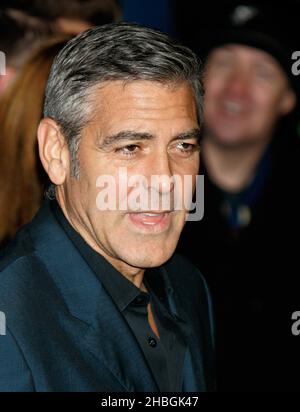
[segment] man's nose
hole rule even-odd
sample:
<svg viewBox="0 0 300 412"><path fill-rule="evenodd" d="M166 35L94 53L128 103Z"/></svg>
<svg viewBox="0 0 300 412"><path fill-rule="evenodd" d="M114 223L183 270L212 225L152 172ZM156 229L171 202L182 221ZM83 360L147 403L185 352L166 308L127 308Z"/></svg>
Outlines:
<svg viewBox="0 0 300 412"><path fill-rule="evenodd" d="M236 69L229 75L226 84L226 88L225 88L228 93L235 96L243 96L241 97L247 96L250 86L250 81L251 83L249 76L245 71Z"/></svg>
<svg viewBox="0 0 300 412"><path fill-rule="evenodd" d="M174 189L174 181L173 176L172 165L171 160L167 152L161 152L154 155L151 160L151 164L148 165L149 169L148 178L148 187L162 194L166 194L172 192Z"/></svg>

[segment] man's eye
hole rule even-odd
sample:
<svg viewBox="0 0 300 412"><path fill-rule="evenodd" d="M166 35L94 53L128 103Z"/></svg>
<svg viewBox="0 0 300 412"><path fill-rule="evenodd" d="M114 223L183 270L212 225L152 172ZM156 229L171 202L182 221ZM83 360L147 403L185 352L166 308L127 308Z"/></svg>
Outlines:
<svg viewBox="0 0 300 412"><path fill-rule="evenodd" d="M193 153L195 151L199 150L199 144L193 144L185 142L181 142L177 144L177 147L181 152L189 154Z"/></svg>
<svg viewBox="0 0 300 412"><path fill-rule="evenodd" d="M126 156L133 156L138 151L139 147L137 145L133 144L131 145L127 145L123 147L116 149L116 152L119 153L120 153Z"/></svg>
<svg viewBox="0 0 300 412"><path fill-rule="evenodd" d="M208 64L208 68L211 68L217 70L227 69L231 68L232 64L232 63L231 59L225 57L223 58L217 58L212 62Z"/></svg>

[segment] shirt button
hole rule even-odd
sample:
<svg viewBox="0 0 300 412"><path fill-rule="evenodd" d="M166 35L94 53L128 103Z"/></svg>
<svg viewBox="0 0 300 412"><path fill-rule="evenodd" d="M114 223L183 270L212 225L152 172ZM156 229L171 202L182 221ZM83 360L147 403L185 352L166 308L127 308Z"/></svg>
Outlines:
<svg viewBox="0 0 300 412"><path fill-rule="evenodd" d="M142 292L132 301L133 305L138 306L147 306L149 304L150 300L150 295L147 294L143 292Z"/></svg>
<svg viewBox="0 0 300 412"><path fill-rule="evenodd" d="M157 342L156 339L150 336L148 339L148 343L150 347L154 347L153 348L157 346Z"/></svg>

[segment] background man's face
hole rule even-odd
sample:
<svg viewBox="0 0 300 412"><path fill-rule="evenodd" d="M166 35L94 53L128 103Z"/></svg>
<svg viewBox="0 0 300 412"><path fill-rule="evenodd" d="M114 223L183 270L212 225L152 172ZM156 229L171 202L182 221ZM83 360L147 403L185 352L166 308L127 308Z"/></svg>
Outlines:
<svg viewBox="0 0 300 412"><path fill-rule="evenodd" d="M185 210L171 211L149 215L151 210L142 210L149 213L133 213L129 210L99 210L96 205L96 199L100 189L96 187L97 178L102 175L114 176L119 191L118 175L120 168L126 168L128 176L141 175L146 177L148 186L147 190L151 191L151 175L196 175L199 167L199 154L195 129L198 130L197 113L193 92L186 84L176 88L148 81L136 81L125 84L120 81L111 81L101 86L95 93L93 101L95 112L93 120L83 131L78 154L80 176L78 180L68 176L65 186L67 212L76 224L92 242L95 249L121 270L123 266L142 268L157 266L165 262L173 253L185 221ZM173 189L171 184L167 185L162 184L159 189L159 197L170 196Z"/></svg>
<svg viewBox="0 0 300 412"><path fill-rule="evenodd" d="M265 52L251 47L239 45L228 45L214 49L208 57L206 74L204 84L206 93L205 98L205 123L207 130L207 134L221 144L230 145L248 144L263 139L268 139L272 132L278 118L286 112L285 100L290 92L285 74L275 59Z"/></svg>

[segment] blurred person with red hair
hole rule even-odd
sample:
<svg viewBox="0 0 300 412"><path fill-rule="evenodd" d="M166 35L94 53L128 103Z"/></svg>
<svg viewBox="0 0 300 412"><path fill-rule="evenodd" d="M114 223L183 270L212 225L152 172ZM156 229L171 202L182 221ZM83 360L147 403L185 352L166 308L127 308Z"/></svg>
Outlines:
<svg viewBox="0 0 300 412"><path fill-rule="evenodd" d="M46 181L46 176L40 164L37 152L37 128L41 118L46 84L54 57L66 42L68 38L60 38L46 41L36 50L22 68L14 82L7 89L0 100L0 151L1 155L0 170L0 242L13 236L19 227L31 219L39 207L43 198L43 194Z"/></svg>
<svg viewBox="0 0 300 412"><path fill-rule="evenodd" d="M30 2L18 0L3 3L0 8L0 50L6 55L6 74L0 76L0 151L1 155L0 170L0 244L14 235L17 229L32 218L42 201L45 184L45 174L41 167L37 154L36 137L37 127L41 118L46 84L52 62L56 54L64 45L67 39L93 26L119 20L121 13L118 0L42 0L35 0Z"/></svg>

